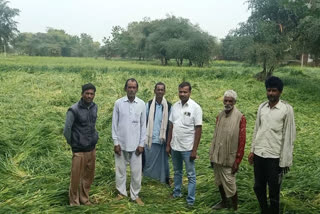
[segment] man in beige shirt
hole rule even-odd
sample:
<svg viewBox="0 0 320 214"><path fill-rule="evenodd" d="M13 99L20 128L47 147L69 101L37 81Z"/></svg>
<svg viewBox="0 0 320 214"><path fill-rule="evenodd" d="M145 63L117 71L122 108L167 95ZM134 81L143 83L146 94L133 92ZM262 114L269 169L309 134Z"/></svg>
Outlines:
<svg viewBox="0 0 320 214"><path fill-rule="evenodd" d="M260 205L261 213L275 214L279 213L280 189L283 175L289 171L289 167L292 165L293 151L293 145L296 135L293 108L287 102L280 100L280 98L283 88L283 82L277 77L270 77L265 83L268 100L260 105L257 113L257 117L252 141L251 152L248 157L249 163L254 165L254 173L255 179L254 190ZM268 183L269 191L270 205L268 205L266 187Z"/></svg>

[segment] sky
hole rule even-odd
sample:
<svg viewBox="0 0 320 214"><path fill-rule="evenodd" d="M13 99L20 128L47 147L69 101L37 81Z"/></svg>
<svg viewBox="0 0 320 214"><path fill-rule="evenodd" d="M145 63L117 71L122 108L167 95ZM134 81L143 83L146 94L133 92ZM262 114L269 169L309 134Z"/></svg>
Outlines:
<svg viewBox="0 0 320 214"><path fill-rule="evenodd" d="M126 29L129 22L138 21L142 21L144 17L148 17L152 20L166 18L167 14L189 19L192 24L198 24L203 30L220 39L225 37L230 30L237 28L238 24L247 20L250 14L246 0L149 0L9 0L8 6L12 8L16 8L20 10L20 15L14 19L18 22L18 28L20 32L45 32L48 27L65 30L69 34L78 36L82 33L86 33L92 36L95 41L102 42L102 38L110 36L112 27L118 25Z"/></svg>

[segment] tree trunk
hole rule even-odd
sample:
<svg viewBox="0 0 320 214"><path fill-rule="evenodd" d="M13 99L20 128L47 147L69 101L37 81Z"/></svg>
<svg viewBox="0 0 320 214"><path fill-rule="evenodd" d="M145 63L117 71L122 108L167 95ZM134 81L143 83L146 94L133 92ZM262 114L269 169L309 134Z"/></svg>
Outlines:
<svg viewBox="0 0 320 214"><path fill-rule="evenodd" d="M189 64L187 64L191 67L192 66L192 62L189 58Z"/></svg>
<svg viewBox="0 0 320 214"><path fill-rule="evenodd" d="M260 81L262 81L266 79L267 77L267 71L266 60L264 60L263 63L263 70L255 75L256 79Z"/></svg>
<svg viewBox="0 0 320 214"><path fill-rule="evenodd" d="M4 57L6 57L6 45L4 43Z"/></svg>
<svg viewBox="0 0 320 214"><path fill-rule="evenodd" d="M181 58L180 60L180 64L182 67L183 62L183 58Z"/></svg>
<svg viewBox="0 0 320 214"><path fill-rule="evenodd" d="M176 59L177 66L181 66L180 65L179 59Z"/></svg>
<svg viewBox="0 0 320 214"><path fill-rule="evenodd" d="M266 76L266 78L270 78L268 77L272 76L272 74L274 70L274 66L271 66Z"/></svg>
<svg viewBox="0 0 320 214"><path fill-rule="evenodd" d="M263 65L263 70L262 72L265 76L266 74L266 69L267 71L266 64L266 60L264 60Z"/></svg>
<svg viewBox="0 0 320 214"><path fill-rule="evenodd" d="M319 66L320 61L319 56L320 55L316 54L314 56L313 62L314 60L314 66L317 66L315 67Z"/></svg>
<svg viewBox="0 0 320 214"><path fill-rule="evenodd" d="M303 67L304 61L303 63L304 58L304 54L302 52L301 57L301 67Z"/></svg>
<svg viewBox="0 0 320 214"><path fill-rule="evenodd" d="M0 37L0 42L3 42L3 45L4 57L6 57L6 44L5 39Z"/></svg>

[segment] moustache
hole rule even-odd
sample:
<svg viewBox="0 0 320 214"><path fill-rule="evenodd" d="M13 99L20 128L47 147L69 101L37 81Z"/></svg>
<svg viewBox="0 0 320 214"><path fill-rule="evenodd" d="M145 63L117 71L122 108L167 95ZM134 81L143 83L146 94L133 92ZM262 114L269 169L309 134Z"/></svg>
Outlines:
<svg viewBox="0 0 320 214"><path fill-rule="evenodd" d="M233 109L233 106L231 105L225 105L224 108L225 110L229 110Z"/></svg>
<svg viewBox="0 0 320 214"><path fill-rule="evenodd" d="M268 95L267 97L269 101L273 101L277 99L277 97L276 96Z"/></svg>

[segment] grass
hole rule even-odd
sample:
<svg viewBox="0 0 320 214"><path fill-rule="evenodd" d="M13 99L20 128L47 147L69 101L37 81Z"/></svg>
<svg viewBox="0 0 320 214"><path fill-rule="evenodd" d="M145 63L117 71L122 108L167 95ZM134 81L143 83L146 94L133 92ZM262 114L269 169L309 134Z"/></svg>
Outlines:
<svg viewBox="0 0 320 214"><path fill-rule="evenodd" d="M219 193L214 184L214 174L209 167L208 152L214 127L215 117L222 108L222 95L225 90L233 89L239 93L237 106L247 117L247 144L244 158L237 177L240 204L237 213L259 213L258 205L253 190L253 170L246 160L250 147L252 134L258 105L266 99L264 85L252 78L261 68L247 66L234 62L216 61L209 68L181 67L170 66L164 67L152 64L129 61L108 61L101 59L28 57L0 58L0 123L1 127L0 138L0 213L210 213L212 205L219 200ZM154 84L160 80L167 84L166 98L172 102L178 101L177 86L183 80L190 81L193 87L192 98L202 106L204 117L203 134L198 152L199 158L196 163L197 181L196 202L193 209L187 209L185 199L168 199L172 189L144 177L140 195L145 203L143 208L128 200L116 201L115 196L113 145L111 137L111 121L113 107L115 100L125 95L123 88L126 78L135 77L139 83L139 91L137 96L146 101L152 98ZM282 98L290 103L294 108L297 131L294 153L294 165L284 180L281 193L281 211L287 214L316 214L320 209L320 171L319 167L320 157L319 109L320 103L320 68L281 67L274 73L284 80L285 86ZM97 126L100 136L97 148L96 176L90 192L93 206L68 207L68 192L71 158L72 153L62 134L66 110L80 98L80 86L88 82L94 83L97 88L95 100L99 107ZM215 213L231 213L230 209ZM185 177L184 186L188 183ZM184 195L188 191L184 188Z"/></svg>

